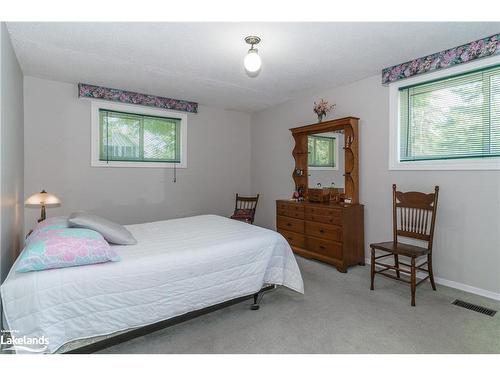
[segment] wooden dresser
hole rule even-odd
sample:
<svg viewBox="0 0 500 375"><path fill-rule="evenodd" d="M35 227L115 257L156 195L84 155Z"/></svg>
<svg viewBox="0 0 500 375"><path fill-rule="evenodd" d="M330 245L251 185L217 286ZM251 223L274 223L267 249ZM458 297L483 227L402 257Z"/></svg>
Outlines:
<svg viewBox="0 0 500 375"><path fill-rule="evenodd" d="M348 267L354 265L364 265L364 220L363 205L359 204L343 205L336 203L324 203L298 202L291 200L277 200L277 216L276 220L278 232L282 234L290 244L294 252L305 257L319 260L333 265L341 272L347 272Z"/></svg>

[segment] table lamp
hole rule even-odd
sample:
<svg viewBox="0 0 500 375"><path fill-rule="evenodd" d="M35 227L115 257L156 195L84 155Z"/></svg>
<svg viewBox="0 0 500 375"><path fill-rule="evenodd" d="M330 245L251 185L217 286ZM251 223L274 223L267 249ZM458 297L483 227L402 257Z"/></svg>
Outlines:
<svg viewBox="0 0 500 375"><path fill-rule="evenodd" d="M46 207L55 207L60 205L61 203L60 199L54 195L46 192L47 191L43 190L41 192L34 194L27 199L26 198L25 205L28 207L41 207L41 216L38 220L38 223L46 219Z"/></svg>

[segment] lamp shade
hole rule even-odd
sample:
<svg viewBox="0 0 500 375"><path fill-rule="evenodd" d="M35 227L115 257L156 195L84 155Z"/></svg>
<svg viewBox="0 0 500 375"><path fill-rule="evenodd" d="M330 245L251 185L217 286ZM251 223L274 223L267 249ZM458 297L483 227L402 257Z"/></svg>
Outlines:
<svg viewBox="0 0 500 375"><path fill-rule="evenodd" d="M52 194L48 193L44 190L40 192L32 195L28 198L26 199L25 204L27 206L56 206L61 204L61 202L59 198Z"/></svg>

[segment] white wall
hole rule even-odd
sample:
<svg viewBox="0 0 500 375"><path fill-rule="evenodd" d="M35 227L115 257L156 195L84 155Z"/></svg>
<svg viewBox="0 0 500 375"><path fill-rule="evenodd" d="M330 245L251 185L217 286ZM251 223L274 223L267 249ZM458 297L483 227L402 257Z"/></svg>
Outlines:
<svg viewBox="0 0 500 375"><path fill-rule="evenodd" d="M0 284L4 280L21 246L23 235L23 174L23 75L12 47L9 34L3 21L0 25ZM0 300L0 315L3 315L2 305ZM3 328L3 318L0 318L0 328Z"/></svg>
<svg viewBox="0 0 500 375"><path fill-rule="evenodd" d="M23 236L23 156L23 76L12 47L9 35L4 23L0 24L1 43L1 50L0 107L1 117L0 124L1 128L0 133L0 189L1 203L0 226L0 282L4 280L19 250Z"/></svg>
<svg viewBox="0 0 500 375"><path fill-rule="evenodd" d="M360 117L360 200L365 206L365 250L369 243L391 239L391 184L396 183L401 190L432 191L435 184L440 186L440 193L434 252L435 272L439 278L464 284L500 295L500 171L388 171L389 138L388 134L389 112L388 88L381 85L381 79L379 75L351 84L292 101L253 115L251 131L252 159L252 191L261 194L262 199L256 214L256 224L271 228L275 227L275 200L290 197L294 187L291 177L294 165L292 156L293 142L289 128L313 123L312 102L322 97L337 105L335 113L330 118L352 116Z"/></svg>
<svg viewBox="0 0 500 375"><path fill-rule="evenodd" d="M232 213L235 193L248 194L250 189L250 115L233 111L228 111L200 106L199 114L188 114L188 169L177 169L177 183L173 183L173 169L151 168L102 168L90 166L91 102L85 99L78 99L76 85L28 77L24 79L25 119L25 191L27 196L44 188L63 200L60 208L47 209L47 216L68 214L76 210L87 210L123 224L136 223L207 213L213 213L227 216ZM34 225L39 214L39 210L27 208L25 212L27 230Z"/></svg>

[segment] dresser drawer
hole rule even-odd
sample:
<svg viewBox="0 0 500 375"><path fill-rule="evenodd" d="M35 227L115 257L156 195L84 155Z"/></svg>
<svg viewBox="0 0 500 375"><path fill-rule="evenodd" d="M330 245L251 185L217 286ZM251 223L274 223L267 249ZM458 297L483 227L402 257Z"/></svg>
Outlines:
<svg viewBox="0 0 500 375"><path fill-rule="evenodd" d="M323 223L335 225L342 225L342 218L338 216L326 216L309 213L305 213L305 219L309 221L313 221Z"/></svg>
<svg viewBox="0 0 500 375"><path fill-rule="evenodd" d="M306 221L305 226L305 232L306 234L318 237L329 240L342 241L342 227L327 224L309 221Z"/></svg>
<svg viewBox="0 0 500 375"><path fill-rule="evenodd" d="M302 234L297 233L279 229L279 233L281 233L289 243L292 246L303 248L305 247L305 236Z"/></svg>
<svg viewBox="0 0 500 375"><path fill-rule="evenodd" d="M300 219L304 219L304 211L302 210L298 210L288 209L290 208L284 209L278 208L278 215L290 217Z"/></svg>
<svg viewBox="0 0 500 375"><path fill-rule="evenodd" d="M283 210L300 212L304 212L304 206L300 205L301 204L292 203L278 202L277 205L278 210Z"/></svg>
<svg viewBox="0 0 500 375"><path fill-rule="evenodd" d="M277 228L282 229L299 233L304 233L304 221L302 220L292 218L284 216L277 216Z"/></svg>
<svg viewBox="0 0 500 375"><path fill-rule="evenodd" d="M342 210L337 208L333 208L321 207L318 203L318 207L310 206L306 207L305 211L306 215L308 214L326 216L338 217L341 218L342 216Z"/></svg>
<svg viewBox="0 0 500 375"><path fill-rule="evenodd" d="M342 258L342 244L340 243L329 241L308 237L306 240L307 245L307 249L313 252L333 258L341 260Z"/></svg>

